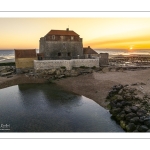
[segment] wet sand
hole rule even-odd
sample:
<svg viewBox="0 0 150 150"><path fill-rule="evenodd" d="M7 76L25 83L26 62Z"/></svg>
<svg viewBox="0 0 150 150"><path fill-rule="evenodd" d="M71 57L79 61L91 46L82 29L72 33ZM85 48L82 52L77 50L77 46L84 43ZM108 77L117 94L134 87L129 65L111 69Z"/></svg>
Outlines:
<svg viewBox="0 0 150 150"><path fill-rule="evenodd" d="M62 87L66 90L71 91L80 95L86 96L87 97L93 100L100 105L105 108L107 108L107 102L105 102L106 97L108 93L111 89L111 87L117 84L121 84L125 85L128 84L130 85L136 83L145 83L145 85L140 86L138 85L134 87L137 88L143 92L149 92L150 90L150 78L149 73L150 75L150 69L145 69L143 70L130 71L118 72L105 72L107 73L99 72L93 72L92 74L82 75L81 75L77 77L72 77L64 78L59 80L55 80L56 84ZM4 88L15 85L25 83L44 83L47 81L44 79L40 79L31 77L27 77L23 74L21 75L15 75L11 78L4 77L0 77L0 88Z"/></svg>
<svg viewBox="0 0 150 150"><path fill-rule="evenodd" d="M27 83L45 83L46 82L45 79L36 79L31 77L30 79L30 77L26 77L24 74L20 75L15 75L17 74L11 76L13 77L10 78L4 77L0 77L0 89L15 85Z"/></svg>
<svg viewBox="0 0 150 150"><path fill-rule="evenodd" d="M106 98L108 93L114 85L121 84L125 85L128 84L130 85L136 83L144 83L147 85L142 85L133 86L136 88L141 91L147 93L145 92L149 93L150 89L150 78L149 73L150 75L150 69L147 69L143 70L130 71L118 72L108 72L104 73L100 72L95 72L91 74L76 77L72 77L56 81L56 83L66 89L87 97L94 100L96 102L103 107L106 108L107 104L105 101Z"/></svg>

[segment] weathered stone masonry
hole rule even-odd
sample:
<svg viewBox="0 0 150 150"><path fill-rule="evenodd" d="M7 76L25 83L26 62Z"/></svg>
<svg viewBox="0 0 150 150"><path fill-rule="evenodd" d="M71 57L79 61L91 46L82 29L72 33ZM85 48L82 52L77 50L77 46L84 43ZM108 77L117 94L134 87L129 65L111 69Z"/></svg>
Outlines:
<svg viewBox="0 0 150 150"><path fill-rule="evenodd" d="M70 31L68 28L65 32L65 30L52 30L47 34L43 37L40 38L39 45L39 52L44 54L44 59L54 60L63 59L69 60L71 59L84 58L83 53L83 49L82 38L80 38L78 34L73 31Z"/></svg>
<svg viewBox="0 0 150 150"><path fill-rule="evenodd" d="M45 41L42 39L41 38L40 44L41 48L40 46L40 53L44 53L45 57L45 58L50 59L65 59L78 58L78 54L81 59L83 56L83 51L82 46L83 48L82 42L70 41L72 42L62 41ZM60 52L60 56L58 56L59 54Z"/></svg>
<svg viewBox="0 0 150 150"><path fill-rule="evenodd" d="M34 69L37 70L53 69L54 68L66 67L67 70L71 70L73 66L74 67L79 67L83 66L87 67L91 67L96 66L94 67L99 67L99 59L73 59L71 60L34 60Z"/></svg>

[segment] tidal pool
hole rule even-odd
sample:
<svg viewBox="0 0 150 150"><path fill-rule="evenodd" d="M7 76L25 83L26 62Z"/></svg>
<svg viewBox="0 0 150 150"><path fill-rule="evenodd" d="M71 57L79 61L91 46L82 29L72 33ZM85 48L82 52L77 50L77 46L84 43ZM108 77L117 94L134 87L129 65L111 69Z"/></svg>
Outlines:
<svg viewBox="0 0 150 150"><path fill-rule="evenodd" d="M8 88L0 89L0 132L124 132L122 128L113 120L111 118L109 111L105 109L98 104L92 100L82 96L66 91L54 84L24 84L9 87Z"/></svg>

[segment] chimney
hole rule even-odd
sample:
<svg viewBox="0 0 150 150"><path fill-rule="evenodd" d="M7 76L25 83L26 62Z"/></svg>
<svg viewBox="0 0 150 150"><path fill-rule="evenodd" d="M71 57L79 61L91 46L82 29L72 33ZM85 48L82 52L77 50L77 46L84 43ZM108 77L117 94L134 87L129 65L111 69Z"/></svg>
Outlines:
<svg viewBox="0 0 150 150"><path fill-rule="evenodd" d="M67 28L66 31L69 31L69 28Z"/></svg>

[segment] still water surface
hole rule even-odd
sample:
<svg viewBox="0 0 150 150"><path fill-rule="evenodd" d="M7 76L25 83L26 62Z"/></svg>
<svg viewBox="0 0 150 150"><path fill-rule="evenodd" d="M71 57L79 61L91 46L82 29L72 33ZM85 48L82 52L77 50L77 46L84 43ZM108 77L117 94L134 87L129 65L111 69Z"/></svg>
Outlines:
<svg viewBox="0 0 150 150"><path fill-rule="evenodd" d="M118 124L113 120L110 117L109 111L105 109L96 103L94 101L83 96L68 92L59 87L54 84L25 84L21 85L18 85L6 88L0 90L0 122L1 126L0 128L0 132L124 132ZM9 130L2 130L7 128Z"/></svg>

